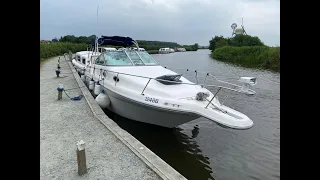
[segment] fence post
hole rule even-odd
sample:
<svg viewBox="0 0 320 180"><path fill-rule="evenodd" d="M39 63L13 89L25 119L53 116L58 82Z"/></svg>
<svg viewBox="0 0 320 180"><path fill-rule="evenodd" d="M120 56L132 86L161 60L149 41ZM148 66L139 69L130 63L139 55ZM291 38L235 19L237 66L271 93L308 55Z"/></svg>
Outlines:
<svg viewBox="0 0 320 180"><path fill-rule="evenodd" d="M76 150L77 156L78 171L78 175L83 175L87 173L86 159L85 150L85 144L83 140L81 140L77 142L77 152Z"/></svg>

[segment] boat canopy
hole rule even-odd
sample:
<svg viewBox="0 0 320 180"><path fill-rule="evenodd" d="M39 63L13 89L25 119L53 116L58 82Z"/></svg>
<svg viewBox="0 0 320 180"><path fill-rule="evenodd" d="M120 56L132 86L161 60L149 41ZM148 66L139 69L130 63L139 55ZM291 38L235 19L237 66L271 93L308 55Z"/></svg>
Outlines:
<svg viewBox="0 0 320 180"><path fill-rule="evenodd" d="M120 46L124 47L128 47L134 44L135 44L135 42L132 38L128 37L116 36L100 36L102 37L98 38L98 43L100 46L103 45ZM89 45L94 46L95 44L95 42L93 42Z"/></svg>

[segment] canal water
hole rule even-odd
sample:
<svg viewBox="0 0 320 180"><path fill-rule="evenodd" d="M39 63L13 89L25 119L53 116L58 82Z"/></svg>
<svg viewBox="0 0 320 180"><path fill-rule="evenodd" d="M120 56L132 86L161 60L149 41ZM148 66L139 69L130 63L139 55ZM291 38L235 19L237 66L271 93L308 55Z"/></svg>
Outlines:
<svg viewBox="0 0 320 180"><path fill-rule="evenodd" d="M209 50L199 50L195 52L178 52L170 54L153 54L152 56L163 66L182 74L191 81L203 83L207 72L213 74L222 80L236 83L240 76L252 76L257 77L258 84L252 88L257 92L255 96L249 96L242 94L226 92L221 90L218 95L220 101L224 101L224 104L245 114L251 118L254 122L254 126L250 129L246 130L240 130L226 129L204 118L200 118L191 122L181 125L174 129L169 129L137 122L122 117L106 110L106 114L120 126L135 137L174 168L188 179L193 180L215 179L219 180L252 179L280 179L280 74L267 71L250 69L239 67L229 64L211 59ZM212 78L206 78L206 84L219 84ZM218 89L210 88L210 91L214 92Z"/></svg>

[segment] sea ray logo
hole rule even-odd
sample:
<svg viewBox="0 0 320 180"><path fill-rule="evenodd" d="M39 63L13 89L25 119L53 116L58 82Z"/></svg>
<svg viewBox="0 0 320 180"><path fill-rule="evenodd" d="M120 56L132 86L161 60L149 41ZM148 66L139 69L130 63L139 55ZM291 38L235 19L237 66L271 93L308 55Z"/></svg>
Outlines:
<svg viewBox="0 0 320 180"><path fill-rule="evenodd" d="M98 38L97 43L100 45L104 43L104 38Z"/></svg>
<svg viewBox="0 0 320 180"><path fill-rule="evenodd" d="M173 107L178 107L178 109L181 105L169 103L167 102L165 102L164 105L169 105Z"/></svg>

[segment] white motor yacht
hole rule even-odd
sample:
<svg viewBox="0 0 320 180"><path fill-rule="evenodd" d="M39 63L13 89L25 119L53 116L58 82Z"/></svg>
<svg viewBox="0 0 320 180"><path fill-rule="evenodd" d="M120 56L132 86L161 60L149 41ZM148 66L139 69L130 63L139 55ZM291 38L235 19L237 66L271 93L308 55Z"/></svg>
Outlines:
<svg viewBox="0 0 320 180"><path fill-rule="evenodd" d="M136 41L128 37L114 36L102 36L96 42L96 48L100 45L105 45L122 46L121 50L113 51L105 51L100 53L87 51L77 52L73 64L78 68L85 69L83 73L87 76L87 80L93 79L101 86L109 101L107 108L117 114L126 118L133 120L165 127L172 128L196 119L200 117L204 117L222 126L237 129L247 129L253 127L253 122L249 117L242 113L221 104L216 96L220 90L234 91L251 95L256 93L249 88L256 84L256 78L252 77L244 77L240 79L244 86L232 85L237 88L233 88L213 85L196 84L190 81L181 75L158 64L147 51L139 51L139 47ZM216 92L211 92L205 87L214 86L218 89ZM136 45L138 50L130 48L132 45ZM81 57L88 58L82 62ZM79 55L81 60L78 61Z"/></svg>

